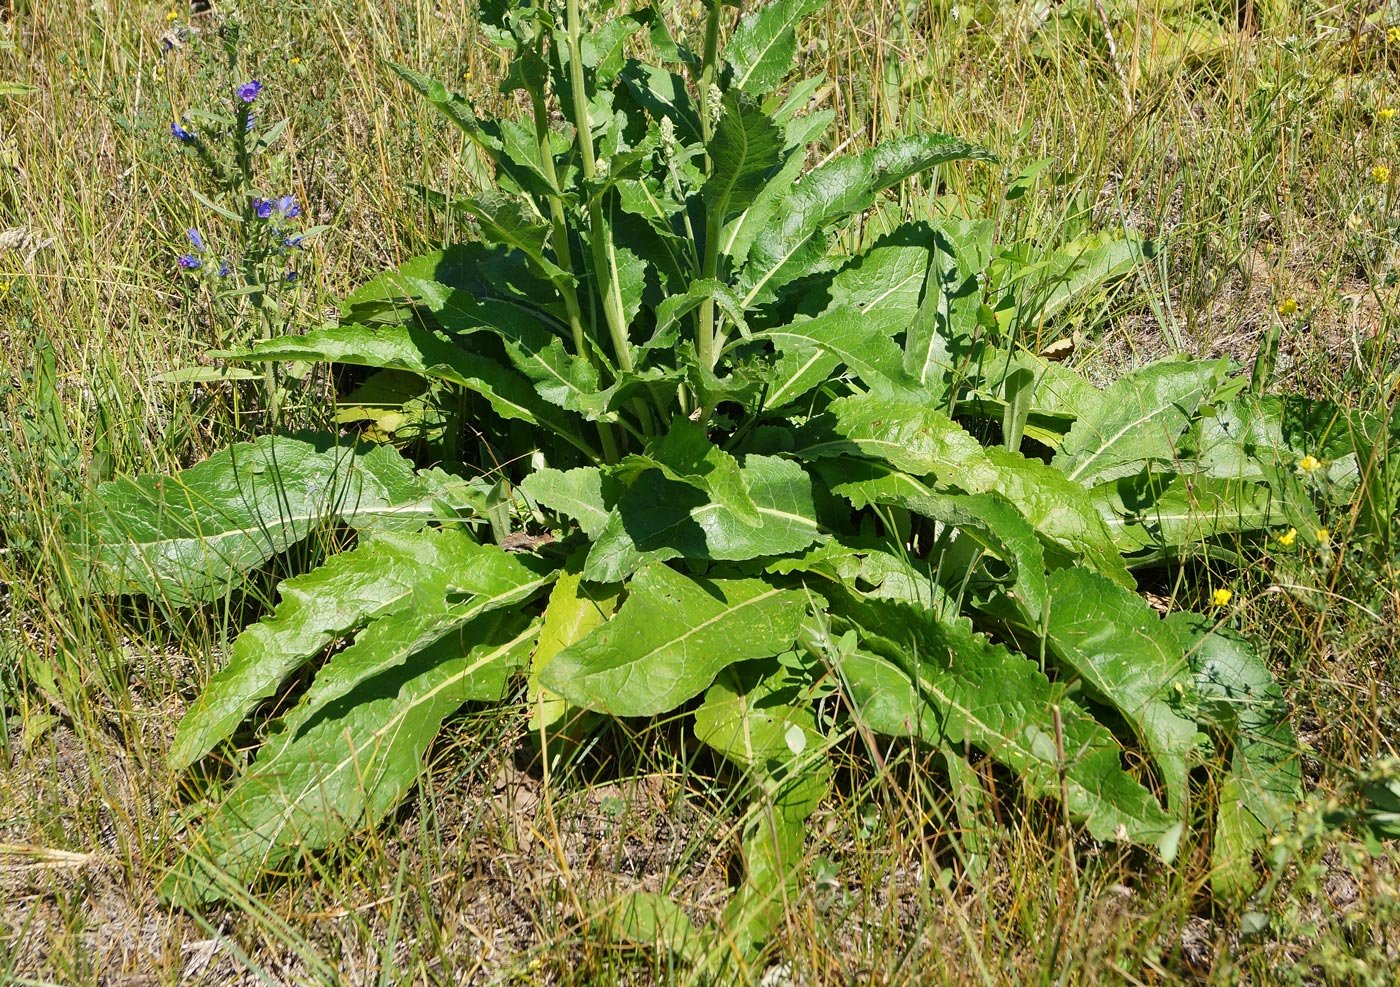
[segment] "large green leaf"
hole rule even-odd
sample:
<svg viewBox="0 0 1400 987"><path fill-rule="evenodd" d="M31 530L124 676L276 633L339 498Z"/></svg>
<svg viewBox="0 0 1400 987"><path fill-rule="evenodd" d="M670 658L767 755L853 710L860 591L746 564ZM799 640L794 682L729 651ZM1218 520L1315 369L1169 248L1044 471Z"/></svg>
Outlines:
<svg viewBox="0 0 1400 987"><path fill-rule="evenodd" d="M475 196L452 201L452 207L461 209L474 217L486 239L519 250L527 257L541 275L558 284L570 283L575 279L545 255L551 233L550 226L522 201L492 189Z"/></svg>
<svg viewBox="0 0 1400 987"><path fill-rule="evenodd" d="M287 676L333 643L377 619L406 610L423 615L447 612L449 593L471 595L470 606L451 608L468 619L476 613L516 604L541 589L551 579L538 564L473 541L463 530L447 529L404 535L383 534L362 540L353 550L334 555L316 570L280 583L281 601L272 614L243 631L233 643L227 664L214 676L183 717L168 759L175 770L185 768L228 737L259 702L273 695Z"/></svg>
<svg viewBox="0 0 1400 987"><path fill-rule="evenodd" d="M1219 788L1217 820L1212 855L1212 887L1227 900L1241 901L1258 883L1253 854L1262 849L1267 837L1289 822L1300 795L1301 761L1297 740L1288 721L1288 706L1264 659L1250 643L1202 615L1182 612L1171 615L1168 621L1178 633L1195 671L1195 691L1202 720L1221 734L1229 749L1229 764Z"/></svg>
<svg viewBox="0 0 1400 987"><path fill-rule="evenodd" d="M645 563L676 558L707 559L736 561L800 551L819 538L811 478L798 464L782 459L752 455L745 458L741 475L762 521L757 527L744 522L729 509L693 487L668 480L658 471L645 472L621 498L597 537L584 571L588 579L615 583Z"/></svg>
<svg viewBox="0 0 1400 987"><path fill-rule="evenodd" d="M678 138L683 145L697 144L703 139L699 111L691 99L689 89L681 76L636 60L628 60L619 77L635 100L657 120L668 119L674 124Z"/></svg>
<svg viewBox="0 0 1400 987"><path fill-rule="evenodd" d="M730 90L723 99L721 116L706 147L712 162L711 175L700 191L711 214L710 222L722 224L748 207L764 185L768 175L777 166L784 144L783 134L752 97L748 97L736 90Z"/></svg>
<svg viewBox="0 0 1400 987"><path fill-rule="evenodd" d="M1104 289L1129 274L1147 257L1152 256L1153 246L1135 237L1120 237L1109 234L1098 234L1087 238L1062 245L1047 257L1034 273L1034 287L1023 291L1017 319L1023 327L1041 326L1051 321L1071 306Z"/></svg>
<svg viewBox="0 0 1400 987"><path fill-rule="evenodd" d="M764 403L774 409L793 402L830 379L843 362L867 375L873 371L885 377L899 378L896 348L877 341L873 337L891 337L905 329L918 312L930 259L927 228L911 224L881 238L869 249L851 258L824 280L805 288L799 312L833 319L812 325L800 322L769 334L780 354L773 367Z"/></svg>
<svg viewBox="0 0 1400 987"><path fill-rule="evenodd" d="M731 72L731 85L741 90L761 95L776 89L791 69L796 50L795 26L804 18L822 6L821 0L778 0L745 15L732 33L724 52L724 58Z"/></svg>
<svg viewBox="0 0 1400 987"><path fill-rule="evenodd" d="M858 156L838 158L814 169L794 184L768 218L766 226L754 235L739 283L748 304L765 300L783 285L811 271L824 250L824 244L812 240L823 230L869 209L880 192L936 165L959 159L996 160L988 151L944 134L898 138L882 143Z"/></svg>
<svg viewBox="0 0 1400 987"><path fill-rule="evenodd" d="M998 475L979 442L937 408L914 392L898 391L886 387L834 401L829 408L834 420L798 453L806 460L849 455L880 460L917 477L932 475L970 492L989 490L996 486Z"/></svg>
<svg viewBox="0 0 1400 987"><path fill-rule="evenodd" d="M1227 366L1224 361L1158 362L1121 378L1105 391L1103 403L1074 424L1051 463L1069 478L1086 487L1140 471L1144 464L1173 464L1179 459L1178 444L1201 402L1218 388Z"/></svg>
<svg viewBox="0 0 1400 987"><path fill-rule="evenodd" d="M540 685L540 674L561 650L577 642L612 617L619 605L620 587L615 584L585 584L575 557L566 570L560 573L551 591L549 602L544 614L538 644L532 656L527 698L531 705L531 730L553 727L570 714L570 706L565 700ZM572 733L574 728L570 723L562 723L562 729Z"/></svg>
<svg viewBox="0 0 1400 987"><path fill-rule="evenodd" d="M604 494L605 477L597 467L581 467L566 471L548 468L531 473L520 485L525 494L539 504L573 518L588 538L595 539L602 533L611 513Z"/></svg>
<svg viewBox="0 0 1400 987"><path fill-rule="evenodd" d="M904 368L919 384L935 393L941 393L943 382L955 371L955 356L965 349L977 326L982 302L981 266L966 259L974 253L985 228L969 224L965 227L946 222L939 230L926 272L922 303L911 321L905 339Z"/></svg>
<svg viewBox="0 0 1400 987"><path fill-rule="evenodd" d="M78 544L93 590L109 594L134 593L160 597L177 606L219 597L248 572L325 524L338 521L358 527L416 527L436 515L435 498L444 489L439 478L414 473L410 464L391 448L356 445L331 436L268 436L235 445L175 474L123 478L100 485L68 527Z"/></svg>
<svg viewBox="0 0 1400 987"><path fill-rule="evenodd" d="M1285 522L1287 515L1265 483L1239 482L1205 476L1138 474L1099 485L1090 494L1122 554L1134 556L1135 563L1208 552L1209 545L1222 535L1260 530Z"/></svg>
<svg viewBox="0 0 1400 987"><path fill-rule="evenodd" d="M703 427L684 416L678 416L671 423L665 434L649 443L645 454L627 457L619 466L620 471L630 472L656 468L669 479L692 486L708 495L712 502L745 524L758 525L764 520L746 488L738 461L731 455L712 443Z"/></svg>
<svg viewBox="0 0 1400 987"><path fill-rule="evenodd" d="M539 629L522 614L498 612L462 624L441 621L442 636L428 641L422 616L406 610L375 622L375 635L393 650L393 661L380 660L378 673L356 679L349 690L318 708L298 707L223 802L206 815L192 835L188 854L162 882L162 893L187 906L225 896L229 884L241 884L303 852L323 848L359 828L375 823L394 807L420 771L422 758L444 719L465 702L500 700L512 675L525 663ZM364 658L353 647L332 658L320 675L340 675L340 664L353 664Z"/></svg>
<svg viewBox="0 0 1400 987"><path fill-rule="evenodd" d="M780 559L770 564L765 571L777 574L806 573L848 588L860 586L865 595L908 602L951 618L957 614L957 604L936 581L929 562L912 558L901 547L858 540L842 541L830 540L796 557Z"/></svg>
<svg viewBox="0 0 1400 987"><path fill-rule="evenodd" d="M791 119L784 124L786 145L782 162L745 212L730 222L723 231L720 245L722 254L729 259L731 271L740 269L746 261L755 236L768 227L794 182L798 179L806 165L808 144L818 139L830 128L834 115L831 110L824 110Z"/></svg>
<svg viewBox="0 0 1400 987"><path fill-rule="evenodd" d="M975 633L967 620L939 621L927 612L896 602L843 597L832 609L856 628L864 646L842 657L838 668L855 712L873 731L894 736L915 736L932 745L969 743L1016 771L1030 797L1059 797L1063 788L1071 814L1097 839L1157 843L1169 852L1173 822L1149 792L1121 768L1121 747L1110 733L1042 674L1036 664Z"/></svg>
<svg viewBox="0 0 1400 987"><path fill-rule="evenodd" d="M1049 574L1049 586L1052 602L1040 631L1060 662L1083 680L1097 697L1109 703L1121 713L1156 763L1170 809L1179 814L1186 808L1188 759L1194 747L1197 731L1195 720L1185 713L1184 693L1191 676L1178 637L1141 597L1088 568L1069 568Z"/></svg>
<svg viewBox="0 0 1400 987"><path fill-rule="evenodd" d="M924 224L907 224L881 237L866 249L845 260L831 275L829 282L822 282L816 299L805 298L800 311L813 313L846 308L857 312L867 333L892 337L907 328L920 310L931 257L936 245L936 234ZM813 307L813 301L826 303L819 309Z"/></svg>
<svg viewBox="0 0 1400 987"><path fill-rule="evenodd" d="M1136 584L1116 548L1112 536L1085 489L1068 479L1053 466L999 447L988 447L984 453L997 472L996 488L1020 510L1049 545L1067 551L1125 587L1134 588Z"/></svg>
<svg viewBox="0 0 1400 987"><path fill-rule="evenodd" d="M959 539L969 541L1000 559L1011 573L1005 590L1012 604L1032 627L1042 618L1049 595L1046 580L1043 548L1032 525L1008 499L995 491L971 495L934 495L903 498L900 505L921 516L938 521L957 530Z"/></svg>
<svg viewBox="0 0 1400 987"><path fill-rule="evenodd" d="M735 662L778 654L792 646L807 608L807 596L799 591L780 589L758 579L704 579L688 577L663 565L648 565L630 583L626 600L615 618L557 654L540 675L540 683L578 705L622 716L648 716L670 711L706 688L720 670Z"/></svg>
<svg viewBox="0 0 1400 987"><path fill-rule="evenodd" d="M885 380L898 381L903 377L899 347L887 336L872 331L858 309L847 307L830 309L812 319L801 319L784 326L756 333L753 339L771 342L781 357L774 369L773 378L765 403L772 409L791 403L828 379L837 365L844 364L858 372L869 385Z"/></svg>

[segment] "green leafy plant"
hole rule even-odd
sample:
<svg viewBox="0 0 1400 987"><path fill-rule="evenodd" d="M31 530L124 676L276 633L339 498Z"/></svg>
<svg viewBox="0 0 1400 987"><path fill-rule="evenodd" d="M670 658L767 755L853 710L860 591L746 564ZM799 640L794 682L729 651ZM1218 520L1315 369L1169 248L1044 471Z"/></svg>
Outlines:
<svg viewBox="0 0 1400 987"><path fill-rule="evenodd" d="M303 668L311 685L263 726L263 746L199 807L187 852L162 885L180 903L203 903L385 817L411 785L442 721L466 702L502 702L522 682L538 730L566 742L585 711L623 718L687 712L696 736L752 781L752 807L741 836L745 876L725 915L726 932L745 950L764 941L801 876L804 823L831 790L830 746L855 731L910 739L940 750L961 785L977 793L989 759L1016 778L1026 800L1052 799L1093 839L1146 845L1171 860L1186 828L1213 812L1213 882L1225 899L1252 888L1252 853L1290 810L1300 782L1295 742L1264 655L1221 614L1160 616L1136 591L1135 570L1194 557L1236 558L1317 516L1295 464L1318 443L1317 416L1291 417L1292 399L1263 396L1223 361L1168 361L1135 371L1104 390L1018 343L976 256L983 233L958 220L904 224L850 256L834 251L834 234L908 176L991 154L946 135L903 138L813 164L829 114L803 111L819 79L787 84L799 24L816 0L782 0L743 16L720 45L725 7L714 3L693 47L650 12L613 16L585 29L575 0L556 17L546 5L483 4L483 20L512 58L503 90L522 93L527 119L481 119L467 100L406 67L399 74L465 132L496 169L497 190L438 202L475 216L481 238L406 263L348 299L340 323L229 354L255 362L314 361L366 367L387 393L452 394L440 467L418 470L392 446L329 436L261 436L178 473L107 483L73 521L94 593L157 595L178 606L221 598L251 569L328 524L357 532L353 547L282 583L277 608L243 632L180 725L170 763L184 770L218 750ZM689 922L663 899L641 896L618 907L619 934L684 941ZM645 34L659 64L626 57L629 40Z"/></svg>

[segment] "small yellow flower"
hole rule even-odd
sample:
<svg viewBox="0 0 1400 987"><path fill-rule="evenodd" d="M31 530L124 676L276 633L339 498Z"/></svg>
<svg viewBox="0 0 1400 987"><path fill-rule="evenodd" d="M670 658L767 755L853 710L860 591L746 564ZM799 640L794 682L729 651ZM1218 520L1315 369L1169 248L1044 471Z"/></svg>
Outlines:
<svg viewBox="0 0 1400 987"><path fill-rule="evenodd" d="M1212 607L1221 608L1228 606L1233 596L1232 592L1229 589L1221 587L1214 590L1211 599Z"/></svg>
<svg viewBox="0 0 1400 987"><path fill-rule="evenodd" d="M1400 27L1392 27L1388 29L1387 36L1387 41L1393 44L1400 44Z"/></svg>
<svg viewBox="0 0 1400 987"><path fill-rule="evenodd" d="M1278 542L1285 547L1291 547L1295 542L1297 535L1297 529L1291 526L1288 531L1278 536Z"/></svg>
<svg viewBox="0 0 1400 987"><path fill-rule="evenodd" d="M1330 537L1330 532L1325 528L1319 528L1315 533L1316 540L1321 544L1328 544Z"/></svg>
<svg viewBox="0 0 1400 987"><path fill-rule="evenodd" d="M288 64L294 66L300 64L302 60L299 56L293 56L288 60Z"/></svg>
<svg viewBox="0 0 1400 987"><path fill-rule="evenodd" d="M1396 113L1396 109L1391 107L1379 109L1378 114L1379 119L1386 121L1392 120Z"/></svg>
<svg viewBox="0 0 1400 987"><path fill-rule="evenodd" d="M171 9L166 14L164 19L168 22L172 22L178 19L179 15L178 10Z"/></svg>
<svg viewBox="0 0 1400 987"><path fill-rule="evenodd" d="M9 295L12 284L8 279L4 281L0 281L0 300L4 300Z"/></svg>
<svg viewBox="0 0 1400 987"><path fill-rule="evenodd" d="M1310 473L1316 470L1322 465L1320 461L1310 454L1303 457L1298 463L1298 468L1305 472Z"/></svg>
<svg viewBox="0 0 1400 987"><path fill-rule="evenodd" d="M1384 183L1388 181L1391 174L1391 170L1388 166L1382 165L1377 165L1370 170L1371 177L1378 183Z"/></svg>
<svg viewBox="0 0 1400 987"><path fill-rule="evenodd" d="M1299 306L1297 300L1290 297L1278 303L1277 309L1278 314L1283 317L1290 317L1298 312Z"/></svg>

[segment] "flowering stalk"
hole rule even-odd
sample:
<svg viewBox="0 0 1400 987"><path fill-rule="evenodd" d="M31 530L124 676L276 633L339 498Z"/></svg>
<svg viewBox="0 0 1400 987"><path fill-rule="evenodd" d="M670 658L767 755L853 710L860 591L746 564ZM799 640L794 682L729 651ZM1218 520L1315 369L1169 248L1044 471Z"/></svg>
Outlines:
<svg viewBox="0 0 1400 987"><path fill-rule="evenodd" d="M633 368L618 279L611 251L611 242L598 196L590 196L588 204L591 248L605 316L615 352L618 368L629 373ZM576 134L582 171L586 181L592 183L597 172L582 59L580 18L578 0L566 0L566 26L569 48L569 66Z"/></svg>
<svg viewBox="0 0 1400 987"><path fill-rule="evenodd" d="M711 174L713 167L708 150L713 131L714 122L709 111L711 89L714 84L718 54L719 21L721 6L720 0L710 0L706 21L704 47L699 88L699 101L702 132L706 148L704 160L706 175ZM712 296L702 300L697 317L696 340L697 351L702 367L712 372L718 360L720 347L715 322L715 303ZM707 211L704 250L701 272L702 279L712 280L717 277L719 243L722 231L723 208L712 208Z"/></svg>
<svg viewBox="0 0 1400 987"><path fill-rule="evenodd" d="M552 191L547 200L551 224L551 243L559 266L568 274L575 274L566 215L559 195L554 192L559 186L549 135L548 114L542 87L530 87L533 120L541 165ZM594 365L594 354L584 328L581 309L575 285L565 279L558 286L564 301L575 353L590 365ZM606 462L615 463L620 458L613 430L607 422L597 422L600 440ZM543 34L536 26L536 56L545 61Z"/></svg>

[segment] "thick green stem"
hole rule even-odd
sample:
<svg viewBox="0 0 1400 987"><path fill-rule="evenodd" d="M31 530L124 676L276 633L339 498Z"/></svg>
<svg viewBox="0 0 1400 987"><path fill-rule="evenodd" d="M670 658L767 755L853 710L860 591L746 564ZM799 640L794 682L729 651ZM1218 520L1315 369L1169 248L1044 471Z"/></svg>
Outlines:
<svg viewBox="0 0 1400 987"><path fill-rule="evenodd" d="M697 332L697 352L705 370L713 371L719 356L719 350L715 325L715 302L712 296L702 300L699 310ZM704 251L701 276L704 280L715 280L718 273L718 247L722 231L723 203L714 203L707 214Z"/></svg>
<svg viewBox="0 0 1400 987"><path fill-rule="evenodd" d="M566 217L560 197L552 193L546 198L551 222L551 242L558 265L571 276L574 271ZM558 184L548 130L548 116L543 93L532 89L531 94L534 123L542 170L552 186L557 189ZM575 286L567 281L558 284L563 297L576 355L593 364L593 354L585 333L581 311Z"/></svg>
<svg viewBox="0 0 1400 987"><path fill-rule="evenodd" d="M707 175L713 171L708 150L713 128L710 112L710 91L714 84L718 57L719 22L722 4L717 0L711 0L706 22L699 97L703 137L707 146L705 168ZM719 355L715 325L715 304L712 297L703 300L698 313L696 346L699 359L706 370L713 371ZM701 272L701 278L713 280L717 277L719 245L725 208L723 203L712 204L707 214L704 250Z"/></svg>
<svg viewBox="0 0 1400 987"><path fill-rule="evenodd" d="M585 330L581 310L575 285L567 281L560 281L558 286L564 302L575 354L591 365L595 364L593 350ZM551 243L559 266L570 275L575 274L566 215L560 197L552 193L546 198L551 222ZM543 92L532 88L531 94L534 123L542 168L552 188L559 188L549 136L548 117ZM614 464L620 458L616 438L610 425L600 421L597 426L605 460Z"/></svg>
<svg viewBox="0 0 1400 987"><path fill-rule="evenodd" d="M621 292L610 247L610 239L599 199L590 194L588 205L591 249L605 316L615 352L618 367L624 371L632 371L633 364L621 300ZM583 176L590 185L598 174L593 144L581 49L581 28L578 0L566 0L566 24L569 47L569 66L575 126Z"/></svg>
<svg viewBox="0 0 1400 987"><path fill-rule="evenodd" d="M707 146L712 132L712 122L706 109L709 104L709 94L717 72L719 26L722 4L719 0L710 0L706 22L700 82L699 103L701 110L702 134ZM706 173L710 172L710 161L707 153L706 158Z"/></svg>

